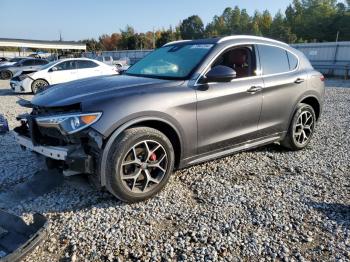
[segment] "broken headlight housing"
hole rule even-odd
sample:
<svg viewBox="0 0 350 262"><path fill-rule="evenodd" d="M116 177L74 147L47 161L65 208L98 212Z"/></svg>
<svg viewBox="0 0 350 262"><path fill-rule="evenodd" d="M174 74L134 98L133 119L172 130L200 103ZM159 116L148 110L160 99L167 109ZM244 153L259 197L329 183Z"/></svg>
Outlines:
<svg viewBox="0 0 350 262"><path fill-rule="evenodd" d="M55 128L59 129L62 134L72 134L80 131L86 128L99 120L102 114L100 111L96 113L82 113L62 115L48 116L42 117L38 117L35 119L38 126L40 127Z"/></svg>

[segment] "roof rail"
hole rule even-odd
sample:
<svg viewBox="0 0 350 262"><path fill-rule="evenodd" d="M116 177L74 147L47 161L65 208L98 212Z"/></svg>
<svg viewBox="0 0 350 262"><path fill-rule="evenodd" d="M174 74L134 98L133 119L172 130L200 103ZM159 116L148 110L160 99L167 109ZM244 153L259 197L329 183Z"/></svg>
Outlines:
<svg viewBox="0 0 350 262"><path fill-rule="evenodd" d="M178 41L174 41L164 44L163 47L166 46L177 43L186 42L193 41L191 40L176 40Z"/></svg>
<svg viewBox="0 0 350 262"><path fill-rule="evenodd" d="M244 38L248 38L257 40L261 40L265 41L272 42L288 46L288 44L280 41L268 38L256 36L246 35L233 35L231 36L227 36L222 38L217 42L219 43L230 40L240 39Z"/></svg>

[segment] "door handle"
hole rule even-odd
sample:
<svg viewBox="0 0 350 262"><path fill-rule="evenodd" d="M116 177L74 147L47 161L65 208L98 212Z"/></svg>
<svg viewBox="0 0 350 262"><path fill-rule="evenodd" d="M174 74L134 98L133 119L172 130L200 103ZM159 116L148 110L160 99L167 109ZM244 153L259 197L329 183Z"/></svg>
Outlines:
<svg viewBox="0 0 350 262"><path fill-rule="evenodd" d="M299 78L295 80L294 83L299 84L303 83L305 80L306 79Z"/></svg>
<svg viewBox="0 0 350 262"><path fill-rule="evenodd" d="M254 86L250 87L247 91L249 93L253 93L251 94L258 92L262 90L262 87L260 86Z"/></svg>

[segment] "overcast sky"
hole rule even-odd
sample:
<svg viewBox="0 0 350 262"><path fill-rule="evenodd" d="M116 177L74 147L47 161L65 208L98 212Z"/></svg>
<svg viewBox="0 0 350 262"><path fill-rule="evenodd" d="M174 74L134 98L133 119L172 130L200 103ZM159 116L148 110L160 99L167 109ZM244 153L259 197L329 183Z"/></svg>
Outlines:
<svg viewBox="0 0 350 262"><path fill-rule="evenodd" d="M182 20L193 14L199 15L205 24L211 21L214 15L220 15L226 7L233 7L237 4L241 9L246 8L249 14L253 14L255 9L260 11L267 9L274 15L280 8L283 12L291 1L289 0L267 0L263 1L251 0L237 0L233 1L221 0L210 1L206 0L197 1L191 0L149 0L145 1L139 0L126 0L122 1L116 0L29 0L0 0L0 38L22 38L31 39L54 40L58 40L60 29L64 40L80 40L93 37L95 38L104 33L109 33L117 32L128 24L134 27L137 32L141 32L152 31L153 28L157 29L168 28L170 25L175 26Z"/></svg>

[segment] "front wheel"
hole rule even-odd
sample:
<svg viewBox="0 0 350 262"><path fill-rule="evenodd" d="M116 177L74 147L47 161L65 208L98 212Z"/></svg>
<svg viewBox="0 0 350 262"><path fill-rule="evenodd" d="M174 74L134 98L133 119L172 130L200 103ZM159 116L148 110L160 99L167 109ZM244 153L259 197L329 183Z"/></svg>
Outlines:
<svg viewBox="0 0 350 262"><path fill-rule="evenodd" d="M107 175L107 189L118 198L127 202L135 202L142 201L149 198L159 192L165 185L168 181L172 172L174 165L174 153L172 145L168 138L162 133L156 129L145 127L136 127L124 131L114 142L108 154Z"/></svg>
<svg viewBox="0 0 350 262"><path fill-rule="evenodd" d="M300 103L297 108L292 120L286 136L281 143L283 146L292 150L300 150L305 148L310 142L313 135L316 123L316 117L314 109L308 104Z"/></svg>
<svg viewBox="0 0 350 262"><path fill-rule="evenodd" d="M49 84L46 80L42 79L38 79L33 82L31 87L32 89L33 94L36 94L41 92L44 91Z"/></svg>

